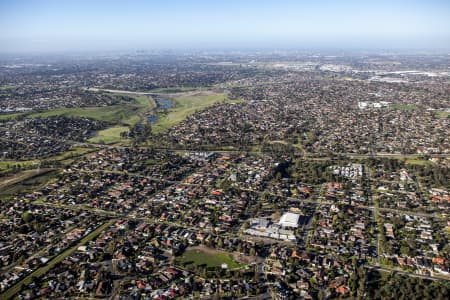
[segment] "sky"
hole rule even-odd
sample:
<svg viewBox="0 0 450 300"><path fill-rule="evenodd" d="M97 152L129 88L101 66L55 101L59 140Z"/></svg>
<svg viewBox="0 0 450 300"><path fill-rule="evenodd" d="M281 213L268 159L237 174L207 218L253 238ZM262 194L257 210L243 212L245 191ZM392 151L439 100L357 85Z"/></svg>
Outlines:
<svg viewBox="0 0 450 300"><path fill-rule="evenodd" d="M159 0L122 0L0 0L0 52L48 52L69 51L179 49L243 49L258 48L281 49L289 48L306 49L328 48L347 49L450 49L450 1L426 0L421 1L415 0L307 0L271 0Z"/></svg>

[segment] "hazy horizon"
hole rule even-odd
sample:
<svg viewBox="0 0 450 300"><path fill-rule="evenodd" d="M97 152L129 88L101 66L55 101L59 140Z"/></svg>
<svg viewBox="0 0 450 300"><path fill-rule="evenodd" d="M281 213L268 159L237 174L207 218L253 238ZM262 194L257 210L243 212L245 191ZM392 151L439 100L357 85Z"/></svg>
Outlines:
<svg viewBox="0 0 450 300"><path fill-rule="evenodd" d="M249 49L253 48L274 49L393 49L450 49L450 3L446 1L375 1L368 3L361 1L275 1L151 1L50 1L14 1L6 0L0 2L0 53L121 51L163 49Z"/></svg>

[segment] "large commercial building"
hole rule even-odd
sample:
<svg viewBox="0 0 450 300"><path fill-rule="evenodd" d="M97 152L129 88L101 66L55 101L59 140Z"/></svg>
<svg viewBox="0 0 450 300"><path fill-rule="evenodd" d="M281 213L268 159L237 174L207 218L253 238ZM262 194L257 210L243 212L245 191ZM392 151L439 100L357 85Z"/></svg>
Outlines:
<svg viewBox="0 0 450 300"><path fill-rule="evenodd" d="M299 218L300 216L301 215L288 212L284 214L283 214L281 218L280 217L279 225L284 228L289 227L293 228L297 228L298 226Z"/></svg>

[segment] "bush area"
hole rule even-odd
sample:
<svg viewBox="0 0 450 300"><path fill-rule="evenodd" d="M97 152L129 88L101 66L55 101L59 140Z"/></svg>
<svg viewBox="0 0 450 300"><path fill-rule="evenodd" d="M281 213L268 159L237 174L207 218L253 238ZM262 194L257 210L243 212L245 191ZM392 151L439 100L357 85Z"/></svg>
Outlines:
<svg viewBox="0 0 450 300"><path fill-rule="evenodd" d="M449 299L450 295L450 283L447 281L434 281L397 274L388 274L388 275L373 270L368 273L368 282L366 292L367 299Z"/></svg>

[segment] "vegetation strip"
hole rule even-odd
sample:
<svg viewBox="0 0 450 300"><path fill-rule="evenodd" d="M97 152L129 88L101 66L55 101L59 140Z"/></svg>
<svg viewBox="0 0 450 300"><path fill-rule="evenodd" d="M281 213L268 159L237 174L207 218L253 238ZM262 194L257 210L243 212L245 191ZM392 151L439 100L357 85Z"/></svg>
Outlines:
<svg viewBox="0 0 450 300"><path fill-rule="evenodd" d="M10 299L20 291L24 285L30 284L34 278L38 278L45 274L49 270L57 264L62 261L68 256L75 252L78 248L80 246L84 245L88 242L96 237L104 230L113 224L114 220L110 220L98 227L93 231L83 238L82 238L80 242L51 259L45 266L41 267L28 275L3 293L0 296L1 299Z"/></svg>

